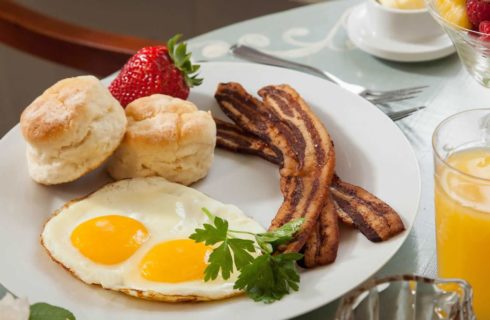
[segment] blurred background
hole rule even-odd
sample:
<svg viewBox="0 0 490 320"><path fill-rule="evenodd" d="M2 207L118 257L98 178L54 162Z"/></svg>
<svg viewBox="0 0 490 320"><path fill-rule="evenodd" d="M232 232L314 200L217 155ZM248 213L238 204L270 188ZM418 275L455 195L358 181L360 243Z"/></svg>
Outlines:
<svg viewBox="0 0 490 320"><path fill-rule="evenodd" d="M317 1L311 0L185 0L180 1L160 0L142 0L138 1L120 0L15 0L15 2L43 14L63 20L70 23L99 30L157 40L164 42L175 33L182 33L186 39L233 23L264 15L305 5ZM0 43L0 138L18 122L21 111L44 90L59 79L84 74L84 72L40 59Z"/></svg>

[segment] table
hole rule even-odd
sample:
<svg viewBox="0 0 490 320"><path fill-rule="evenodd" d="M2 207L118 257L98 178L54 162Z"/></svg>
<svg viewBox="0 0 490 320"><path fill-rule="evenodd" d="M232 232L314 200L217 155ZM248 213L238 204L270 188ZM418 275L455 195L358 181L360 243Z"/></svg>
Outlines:
<svg viewBox="0 0 490 320"><path fill-rule="evenodd" d="M425 105L427 108L397 123L412 144L420 164L422 179L422 192L418 216L407 240L397 254L375 276L405 273L414 273L432 277L436 276L436 259L434 225L432 161L431 135L438 123L447 116L462 110L479 107L485 107L485 98L490 97L486 89L477 84L464 69L455 55L436 61L421 63L397 63L385 61L375 58L357 49L349 42L344 28L345 19L352 7L360 4L361 0L337 0L303 7L242 22L188 40L195 60L222 61L236 60L228 54L228 47L237 42L250 45L275 55L315 66L329 71L347 81L364 85L376 89L392 89L417 85L430 85L424 93L415 99L396 105L401 108L411 105ZM337 303L333 302L323 307L297 318L302 320L333 319ZM5 291L0 287L0 297Z"/></svg>

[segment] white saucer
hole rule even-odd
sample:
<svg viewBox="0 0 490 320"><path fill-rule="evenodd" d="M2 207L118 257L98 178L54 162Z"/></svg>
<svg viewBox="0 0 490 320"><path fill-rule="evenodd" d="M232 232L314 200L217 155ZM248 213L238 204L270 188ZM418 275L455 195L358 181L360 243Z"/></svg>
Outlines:
<svg viewBox="0 0 490 320"><path fill-rule="evenodd" d="M388 60L402 62L417 62L434 60L445 57L455 52L455 49L450 39L445 33L433 38L426 39L416 42L407 42L391 38L382 37L371 29L368 23L366 3L354 8L348 18L347 23L347 32L350 39L354 44L362 50L374 56Z"/></svg>

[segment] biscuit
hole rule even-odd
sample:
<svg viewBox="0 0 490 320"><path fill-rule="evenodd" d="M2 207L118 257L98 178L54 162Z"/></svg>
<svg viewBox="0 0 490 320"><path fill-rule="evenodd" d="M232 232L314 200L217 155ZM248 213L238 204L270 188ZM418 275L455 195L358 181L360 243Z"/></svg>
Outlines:
<svg viewBox="0 0 490 320"><path fill-rule="evenodd" d="M128 120L128 127L123 141L109 162L108 169L111 176L116 180L136 177L159 176L163 177L170 181L188 185L206 176L212 163L216 141L216 125L210 113L200 110L191 102L160 94L156 94L151 96L138 99L129 104L125 109Z"/></svg>
<svg viewBox="0 0 490 320"><path fill-rule="evenodd" d="M118 146L123 138L127 122L123 109L119 103L101 83L98 79L92 76L82 76L61 80L49 88L23 111L20 122L22 133L27 143L27 159L29 174L36 182L47 185L65 183L76 179L96 168L108 158Z"/></svg>

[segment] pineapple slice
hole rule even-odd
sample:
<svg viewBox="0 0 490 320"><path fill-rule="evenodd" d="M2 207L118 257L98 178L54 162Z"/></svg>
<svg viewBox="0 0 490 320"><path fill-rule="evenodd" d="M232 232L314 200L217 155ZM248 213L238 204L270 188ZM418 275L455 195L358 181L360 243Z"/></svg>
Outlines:
<svg viewBox="0 0 490 320"><path fill-rule="evenodd" d="M466 0L435 0L435 4L438 11L443 18L452 23L463 28L471 29L472 27L468 17L466 10Z"/></svg>

